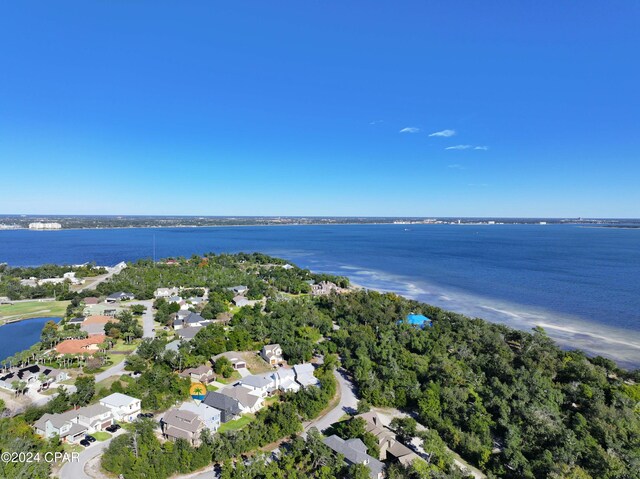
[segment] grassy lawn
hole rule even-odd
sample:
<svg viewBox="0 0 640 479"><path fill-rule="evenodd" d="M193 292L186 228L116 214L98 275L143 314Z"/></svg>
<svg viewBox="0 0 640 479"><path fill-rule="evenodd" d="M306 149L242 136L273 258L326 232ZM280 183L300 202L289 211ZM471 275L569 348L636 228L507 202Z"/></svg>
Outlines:
<svg viewBox="0 0 640 479"><path fill-rule="evenodd" d="M280 397L277 395L273 395L275 396L270 396L265 399L264 401L265 405L270 406L279 401Z"/></svg>
<svg viewBox="0 0 640 479"><path fill-rule="evenodd" d="M241 416L239 419L238 419L222 424L218 430L219 433L224 433L222 432L233 430L237 430L242 428L251 422L255 419L255 415L251 414Z"/></svg>
<svg viewBox="0 0 640 479"><path fill-rule="evenodd" d="M112 435L107 432L103 431L99 431L92 434L91 435L96 438L97 441L103 441L107 440L112 437L110 436Z"/></svg>
<svg viewBox="0 0 640 479"><path fill-rule="evenodd" d="M63 444L64 453L82 452L85 448L82 446L78 444L72 444L67 443Z"/></svg>
<svg viewBox="0 0 640 479"><path fill-rule="evenodd" d="M207 391L213 392L218 390L219 389L212 385L207 385L206 387Z"/></svg>
<svg viewBox="0 0 640 479"><path fill-rule="evenodd" d="M109 390L113 383L120 380L120 376L111 376L95 384L96 390L99 390L100 388L104 388L108 390Z"/></svg>
<svg viewBox="0 0 640 479"><path fill-rule="evenodd" d="M127 344L123 341L118 341L110 351L129 352L131 352L135 350L139 343L139 341L135 340L131 343Z"/></svg>
<svg viewBox="0 0 640 479"><path fill-rule="evenodd" d="M236 371L235 370L229 378L225 378L221 376L217 378L217 381L224 384L231 384L241 379L241 375Z"/></svg>
<svg viewBox="0 0 640 479"><path fill-rule="evenodd" d="M63 317L66 312L67 305L71 302L67 301L47 301L43 302L35 301L29 301L7 305L0 305L0 323L3 323L7 320L12 320L39 317Z"/></svg>
<svg viewBox="0 0 640 479"><path fill-rule="evenodd" d="M41 392L39 393L46 396L50 396L57 393L57 388L51 388Z"/></svg>

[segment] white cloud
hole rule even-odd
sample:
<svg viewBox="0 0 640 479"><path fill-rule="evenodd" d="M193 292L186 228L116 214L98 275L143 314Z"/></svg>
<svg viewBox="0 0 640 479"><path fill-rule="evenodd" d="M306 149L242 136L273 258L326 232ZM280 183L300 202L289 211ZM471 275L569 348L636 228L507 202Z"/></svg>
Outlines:
<svg viewBox="0 0 640 479"><path fill-rule="evenodd" d="M488 150L488 146L476 146L464 144L458 144L460 145L450 146L445 148L445 150L469 150L471 149L476 150L480 150L484 151Z"/></svg>
<svg viewBox="0 0 640 479"><path fill-rule="evenodd" d="M420 131L420 129L415 127L405 127L398 132L403 133L416 133Z"/></svg>
<svg viewBox="0 0 640 479"><path fill-rule="evenodd" d="M455 135L457 131L449 129L445 129L445 130L434 132L428 135L431 137L451 137Z"/></svg>
<svg viewBox="0 0 640 479"><path fill-rule="evenodd" d="M374 125L379 124L384 122L384 120L374 120L369 123L370 125Z"/></svg>

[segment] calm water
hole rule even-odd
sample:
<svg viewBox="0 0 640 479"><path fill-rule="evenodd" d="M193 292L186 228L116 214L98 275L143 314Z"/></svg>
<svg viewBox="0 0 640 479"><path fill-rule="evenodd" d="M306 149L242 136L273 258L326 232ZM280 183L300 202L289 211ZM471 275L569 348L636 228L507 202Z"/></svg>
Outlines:
<svg viewBox="0 0 640 479"><path fill-rule="evenodd" d="M20 351L27 349L40 340L40 334L45 323L51 320L58 322L61 318L36 318L4 325L0 327L0 360L4 359Z"/></svg>
<svg viewBox="0 0 640 479"><path fill-rule="evenodd" d="M525 329L541 324L564 347L577 347L614 358L626 365L640 366L640 230L584 227L568 225L342 225L322 226L242 227L40 231L0 231L0 261L15 265L35 265L45 263L78 263L89 261L106 264L152 256L154 240L156 258L210 252L259 251L283 257L313 270L347 275L356 283L369 287L393 291L452 310Z"/></svg>

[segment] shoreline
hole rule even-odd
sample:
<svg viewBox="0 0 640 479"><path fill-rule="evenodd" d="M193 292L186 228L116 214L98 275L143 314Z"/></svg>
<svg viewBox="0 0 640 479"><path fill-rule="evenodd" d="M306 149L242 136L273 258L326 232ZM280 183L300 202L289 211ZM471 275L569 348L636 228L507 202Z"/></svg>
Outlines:
<svg viewBox="0 0 640 479"><path fill-rule="evenodd" d="M368 282L360 278L355 282L351 280L352 274L346 274L333 270L324 270L328 273L347 276L354 288L376 291L380 293L391 293L473 319L478 318L489 323L501 324L510 328L530 333L534 327L542 327L551 340L561 349L566 351L579 350L591 357L602 356L613 360L621 367L631 370L640 369L640 332L609 327L580 317L571 317L567 314L511 303L494 298L480 297L468 293L447 291L437 285L430 284L428 293L407 278L394 277L392 287L383 287ZM468 306L479 311L475 314L469 312ZM358 269L359 272L374 273L370 270ZM352 267L343 265L342 268L353 271ZM630 335L634 337L635 341L627 339ZM489 311L493 313L493 317L486 315Z"/></svg>

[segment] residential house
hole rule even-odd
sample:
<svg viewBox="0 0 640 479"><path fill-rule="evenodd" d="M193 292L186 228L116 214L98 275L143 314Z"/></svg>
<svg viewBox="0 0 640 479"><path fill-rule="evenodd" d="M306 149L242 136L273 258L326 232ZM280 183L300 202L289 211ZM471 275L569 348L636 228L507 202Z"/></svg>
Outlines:
<svg viewBox="0 0 640 479"><path fill-rule="evenodd" d="M107 407L100 404L95 404L79 408L76 412L78 417L77 422L82 425L86 426L91 431L101 431L114 423L114 418L110 408Z"/></svg>
<svg viewBox="0 0 640 479"><path fill-rule="evenodd" d="M335 283L324 281L311 285L311 295L316 296L327 295L333 292L340 292L341 290Z"/></svg>
<svg viewBox="0 0 640 479"><path fill-rule="evenodd" d="M179 288L175 287L170 287L172 288L159 288L155 290L154 295L155 298L168 298L179 294Z"/></svg>
<svg viewBox="0 0 640 479"><path fill-rule="evenodd" d="M212 433L216 433L221 424L221 411L202 402L199 403L195 402L186 402L181 405L179 409L189 411L197 415L207 429L209 429Z"/></svg>
<svg viewBox="0 0 640 479"><path fill-rule="evenodd" d="M415 459L420 457L413 451L397 440L396 435L384 425L380 416L374 410L357 416L365 421L365 430L376 437L380 453L379 460L393 459L406 467L410 465Z"/></svg>
<svg viewBox="0 0 640 479"><path fill-rule="evenodd" d="M200 442L200 437L202 430L206 427L200 419L198 415L193 412L187 410L173 409L167 411L161 421L161 427L164 437L171 440L181 439L185 439L191 444L197 446Z"/></svg>
<svg viewBox="0 0 640 479"><path fill-rule="evenodd" d="M216 391L209 391L203 400L202 403L210 407L217 409L220 413L220 420L222 424L235 419L243 412L238 400L230 396L222 394Z"/></svg>
<svg viewBox="0 0 640 479"><path fill-rule="evenodd" d="M259 410L263 405L263 398L258 391L249 388L242 385L238 385L233 387L228 387L220 390L220 393L237 400L239 404L240 408L243 413L253 413Z"/></svg>
<svg viewBox="0 0 640 479"><path fill-rule="evenodd" d="M173 324L174 329L177 330L184 328L191 327L203 326L212 322L211 320L207 320L198 314L190 311L187 311L188 314L177 314Z"/></svg>
<svg viewBox="0 0 640 479"><path fill-rule="evenodd" d="M80 326L80 330L87 332L89 336L105 333L105 326L107 323L116 321L112 316L102 315L95 315L91 316L87 316Z"/></svg>
<svg viewBox="0 0 640 479"><path fill-rule="evenodd" d="M81 325L84 321L86 318L83 316L79 317L77 317L69 319L66 324L73 325Z"/></svg>
<svg viewBox="0 0 640 479"><path fill-rule="evenodd" d="M34 428L36 433L46 439L49 439L55 436L59 437L61 441L74 443L80 441L88 432L88 428L84 425L77 423L77 414L75 410L71 410L60 414L52 414L46 413L34 423Z"/></svg>
<svg viewBox="0 0 640 479"><path fill-rule="evenodd" d="M55 349L59 354L82 354L84 353L93 354L98 351L98 345L106 340L106 335L102 334L97 334L84 339L71 339L63 341L56 346Z"/></svg>
<svg viewBox="0 0 640 479"><path fill-rule="evenodd" d="M206 364L194 368L190 368L186 369L178 374L182 377L189 378L193 382L200 382L204 384L207 384L215 380L215 375L211 366Z"/></svg>
<svg viewBox="0 0 640 479"><path fill-rule="evenodd" d="M165 345L165 351L173 351L177 353L179 351L179 347L182 342L182 339L179 339L172 341Z"/></svg>
<svg viewBox="0 0 640 479"><path fill-rule="evenodd" d="M202 326L193 326L191 327L183 328L176 331L177 335L183 340L188 341L194 338L197 333L204 327Z"/></svg>
<svg viewBox="0 0 640 479"><path fill-rule="evenodd" d="M275 373L268 373L270 374L256 375L252 375L242 378L239 382L240 385L250 390L255 394L263 398L276 390L278 379Z"/></svg>
<svg viewBox="0 0 640 479"><path fill-rule="evenodd" d="M11 390L13 389L12 383L16 381L22 381L26 383L28 387L32 387L38 390L47 389L53 384L63 381L69 378L68 374L64 371L59 370L49 367L37 364L33 364L20 368L11 368L0 375L0 387Z"/></svg>
<svg viewBox="0 0 640 479"><path fill-rule="evenodd" d="M367 454L367 449L364 443L359 439L351 439L345 440L336 435L332 435L323 440L324 444L337 453L343 456L345 461L349 464L364 464L369 470L370 479L382 479L384 476L384 464L378 460Z"/></svg>
<svg viewBox="0 0 640 479"><path fill-rule="evenodd" d="M87 297L83 299L83 301L85 305L97 305L99 302L99 298L95 297Z"/></svg>
<svg viewBox="0 0 640 479"><path fill-rule="evenodd" d="M236 294L239 295L243 295L247 293L248 289L248 287L243 285L239 285L229 288L228 289L232 291Z"/></svg>
<svg viewBox="0 0 640 479"><path fill-rule="evenodd" d="M121 301L133 300L135 297L132 293L122 292L116 292L106 297L105 302L108 303L115 303Z"/></svg>
<svg viewBox="0 0 640 479"><path fill-rule="evenodd" d="M276 372L278 379L278 388L285 392L296 392L300 390L301 386L296 382L295 377L295 372L293 369L281 367Z"/></svg>
<svg viewBox="0 0 640 479"><path fill-rule="evenodd" d="M204 304L205 303L205 299L202 297L192 297L187 299L187 303L188 303L194 306L200 306Z"/></svg>
<svg viewBox="0 0 640 479"><path fill-rule="evenodd" d="M247 366L246 362L243 358L241 354L235 351L229 351L216 355L212 359L215 365L215 361L221 357L226 357L230 361L233 368L237 370L237 369L246 368Z"/></svg>
<svg viewBox="0 0 640 479"><path fill-rule="evenodd" d="M99 404L110 409L115 419L119 421L130 422L134 421L141 410L141 400L121 393L114 393L99 400Z"/></svg>
<svg viewBox="0 0 640 479"><path fill-rule="evenodd" d="M315 377L314 373L315 369L313 365L309 363L303 363L294 366L293 368L296 376L296 380L301 386L306 387L311 386L315 386L319 385L319 380Z"/></svg>
<svg viewBox="0 0 640 479"><path fill-rule="evenodd" d="M241 295L237 295L233 298L233 302L235 306L240 307L246 306L250 304L250 302L248 299Z"/></svg>
<svg viewBox="0 0 640 479"><path fill-rule="evenodd" d="M276 365L280 363L284 360L282 356L283 352L279 344L271 344L263 346L261 353L261 357L268 363L272 365Z"/></svg>

